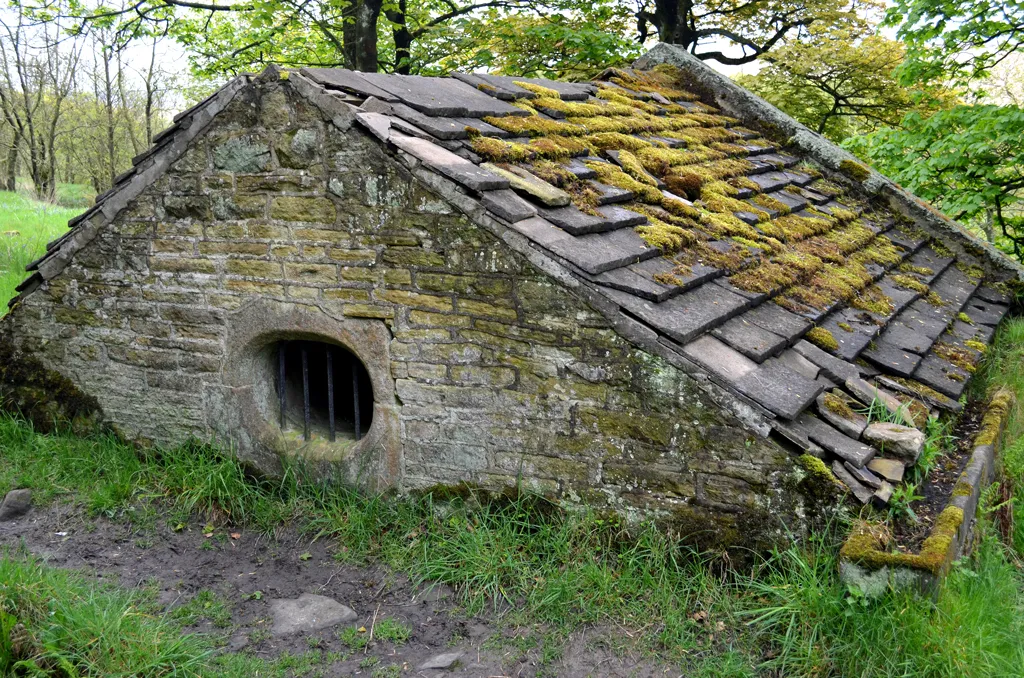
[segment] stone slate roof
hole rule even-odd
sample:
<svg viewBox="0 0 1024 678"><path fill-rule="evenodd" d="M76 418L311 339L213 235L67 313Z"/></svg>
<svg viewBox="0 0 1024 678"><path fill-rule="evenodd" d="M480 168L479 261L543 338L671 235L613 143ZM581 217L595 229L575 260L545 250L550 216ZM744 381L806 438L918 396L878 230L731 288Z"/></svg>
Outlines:
<svg viewBox="0 0 1024 678"><path fill-rule="evenodd" d="M459 73L447 78L358 73L340 69L306 69L289 75L296 85L352 109L358 123L396 153L412 156L429 169L460 185L491 217L527 238L533 247L560 262L581 283L657 334L657 341L704 371L712 380L764 416L776 432L807 451L828 452L860 468L875 451L858 437L864 428L845 424L823 393L847 402L876 400L902 410L908 423L922 426L930 409L958 410L957 400L1011 301L999 280L1010 276L982 258L954 251L919 225L861 191L858 180L868 170L851 163L845 173L828 170L773 141L771 126L729 117L699 96L701 88L681 71L664 65L649 70L611 69L589 84ZM129 173L35 263L23 294L57 273L79 245L73 245L108 209L167 150L190 136L244 84L244 77L179 117Z"/></svg>

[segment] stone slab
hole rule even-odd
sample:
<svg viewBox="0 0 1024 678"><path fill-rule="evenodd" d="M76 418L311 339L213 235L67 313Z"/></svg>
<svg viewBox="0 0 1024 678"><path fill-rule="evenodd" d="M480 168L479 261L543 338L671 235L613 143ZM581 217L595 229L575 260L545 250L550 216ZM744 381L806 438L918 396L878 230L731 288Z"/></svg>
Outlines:
<svg viewBox="0 0 1024 678"><path fill-rule="evenodd" d="M863 434L863 439L880 449L882 453L894 456L909 465L915 464L922 451L925 440L924 434L916 428L887 422L873 422L868 425Z"/></svg>
<svg viewBox="0 0 1024 678"><path fill-rule="evenodd" d="M866 467L859 468L847 462L842 463L846 469L857 481L866 486L877 490L882 487L883 480L877 476Z"/></svg>
<svg viewBox="0 0 1024 678"><path fill-rule="evenodd" d="M794 350L790 349L779 354L778 359L791 369L809 379L818 381L826 388L830 388L835 385L829 380L820 374L821 370L817 365L810 361Z"/></svg>
<svg viewBox="0 0 1024 678"><path fill-rule="evenodd" d="M976 290L976 296L989 302L1009 306L1012 300L1007 294L985 283Z"/></svg>
<svg viewBox="0 0 1024 678"><path fill-rule="evenodd" d="M661 253L657 248L650 247L644 240L631 229L620 229L604 233L597 233L557 240L547 246L549 250L588 273L597 274L657 256Z"/></svg>
<svg viewBox="0 0 1024 678"><path fill-rule="evenodd" d="M512 228L534 242L549 249L555 242L573 238L569 234L543 218L536 216L512 223Z"/></svg>
<svg viewBox="0 0 1024 678"><path fill-rule="evenodd" d="M350 92L367 97L375 97L384 101L395 102L399 100L395 95L367 81L360 73L346 69L322 68L302 68L299 73L329 88Z"/></svg>
<svg viewBox="0 0 1024 678"><path fill-rule="evenodd" d="M866 417L855 412L852 419L844 416L828 408L825 403L825 394L821 394L816 400L818 416L823 419L849 437L855 440L859 439L868 424ZM839 394L835 397L842 397Z"/></svg>
<svg viewBox="0 0 1024 678"><path fill-rule="evenodd" d="M798 417L797 422L806 433L810 439L817 443L830 452L857 467L864 467L878 452L872 447L850 438L822 420L815 417L805 412Z"/></svg>
<svg viewBox="0 0 1024 678"><path fill-rule="evenodd" d="M683 347L683 354L709 371L729 382L733 382L752 372L757 368L757 364L719 340L706 334Z"/></svg>
<svg viewBox="0 0 1024 678"><path fill-rule="evenodd" d="M271 633L278 637L301 632L312 632L357 619L357 614L350 608L328 597L305 593L294 599L275 599L269 601L273 622Z"/></svg>
<svg viewBox="0 0 1024 678"><path fill-rule="evenodd" d="M409 153L424 163L460 184L479 192L509 188L509 179L487 170L427 140L393 133L388 140L402 150Z"/></svg>
<svg viewBox="0 0 1024 678"><path fill-rule="evenodd" d="M958 400L965 389L971 375L964 370L947 362L933 353L928 353L913 374L914 379L954 400Z"/></svg>
<svg viewBox="0 0 1024 678"><path fill-rule="evenodd" d="M1005 306L992 303L979 298L976 294L967 303L963 310L974 322L974 323L994 327L1000 322L1009 309Z"/></svg>
<svg viewBox="0 0 1024 678"><path fill-rule="evenodd" d="M772 359L762 363L757 369L732 383L737 390L776 414L787 419L793 419L811 405L824 387L820 383L802 376L777 359Z"/></svg>
<svg viewBox="0 0 1024 678"><path fill-rule="evenodd" d="M933 339L905 324L900 318L889 324L880 335L880 340L884 341L893 347L905 351L909 351L922 356L932 346Z"/></svg>
<svg viewBox="0 0 1024 678"><path fill-rule="evenodd" d="M591 180L589 184L598 192L598 196L597 200L599 205L607 205L632 201L636 196L632 191L614 186L607 185L600 182Z"/></svg>
<svg viewBox="0 0 1024 678"><path fill-rule="evenodd" d="M763 362L768 358L781 352L786 346L786 339L746 320L743 315L728 321L713 331L714 336L728 344L746 356L759 363Z"/></svg>
<svg viewBox="0 0 1024 678"><path fill-rule="evenodd" d="M506 76L486 74L478 74L478 76L487 83L509 91L516 92L518 96L523 96L533 99L536 95L532 92L518 86L514 82L526 82L557 91L562 99L568 101L585 101L597 92L597 87L589 83L575 83L549 80L541 78L531 78L512 76Z"/></svg>
<svg viewBox="0 0 1024 678"><path fill-rule="evenodd" d="M529 218L537 214L537 209L510 189L503 189L495 191L489 191L482 194L481 203L487 210L507 221L514 222Z"/></svg>
<svg viewBox="0 0 1024 678"><path fill-rule="evenodd" d="M845 389L865 406L871 406L873 402L878 402L891 414L903 416L905 420L912 424L902 402L889 392L871 383L859 378L851 378L844 382Z"/></svg>
<svg viewBox="0 0 1024 678"><path fill-rule="evenodd" d="M511 115L522 116L529 113L489 95L457 79L380 73L359 73L362 79L414 109L434 117L467 117L476 118Z"/></svg>
<svg viewBox="0 0 1024 678"><path fill-rule="evenodd" d="M894 488L890 483L883 481L881 485L874 493L871 499L872 505L881 510L885 509L888 505L891 499L894 489Z"/></svg>
<svg viewBox="0 0 1024 678"><path fill-rule="evenodd" d="M463 652L450 652L433 656L427 660L418 667L418 671L431 670L447 670L453 667L463 656Z"/></svg>
<svg viewBox="0 0 1024 678"><path fill-rule="evenodd" d="M884 338L880 338L862 352L861 356L879 366L883 371L903 377L909 377L920 363L922 359L920 355L904 350L884 340Z"/></svg>
<svg viewBox="0 0 1024 678"><path fill-rule="evenodd" d="M854 478L849 472L844 465L837 461L832 464L832 472L850 491L861 504L867 504L871 499L874 493L871 489L866 487Z"/></svg>
<svg viewBox="0 0 1024 678"><path fill-rule="evenodd" d="M643 262L605 272L594 277L594 282L656 302L661 302L681 292L683 288L673 285L666 285L655 280L654 276L659 274L672 275L676 265L662 257L657 257Z"/></svg>
<svg viewBox="0 0 1024 678"><path fill-rule="evenodd" d="M876 457L869 462L867 467L870 471L891 483L898 483L902 482L906 466L903 462L896 460L880 457Z"/></svg>
<svg viewBox="0 0 1024 678"><path fill-rule="evenodd" d="M570 204L570 198L569 194L522 168L513 165L499 166L492 163L483 163L479 167L496 175L503 177L508 180L510 188L521 194L525 194L546 207L563 207Z"/></svg>
<svg viewBox="0 0 1024 678"><path fill-rule="evenodd" d="M746 300L712 284L706 284L687 291L664 302L656 304L619 292L613 298L626 310L660 332L682 344L686 344L737 314L745 308Z"/></svg>
<svg viewBox="0 0 1024 678"><path fill-rule="evenodd" d="M819 366L825 376L834 381L842 383L849 378L860 378L860 371L855 365L835 357L813 344L805 340L800 340L792 347L806 358Z"/></svg>
<svg viewBox="0 0 1024 678"><path fill-rule="evenodd" d="M541 213L546 219L573 235L582 235L614 230L609 220L601 216L588 214L583 212L573 205L569 205L561 208L542 208Z"/></svg>

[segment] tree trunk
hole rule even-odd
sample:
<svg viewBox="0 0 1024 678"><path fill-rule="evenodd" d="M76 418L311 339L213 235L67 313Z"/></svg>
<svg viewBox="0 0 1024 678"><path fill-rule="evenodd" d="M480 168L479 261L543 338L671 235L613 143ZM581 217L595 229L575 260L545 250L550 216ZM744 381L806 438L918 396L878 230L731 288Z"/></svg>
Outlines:
<svg viewBox="0 0 1024 678"><path fill-rule="evenodd" d="M346 67L356 71L377 72L378 66L377 27L383 0L356 0L343 12L346 20L343 29L343 48Z"/></svg>
<svg viewBox="0 0 1024 678"><path fill-rule="evenodd" d="M16 131L7 152L6 167L5 190L14 192L17 188L17 181L19 154L20 136Z"/></svg>
<svg viewBox="0 0 1024 678"><path fill-rule="evenodd" d="M696 37L693 29L689 23L689 15L693 6L693 0L655 0L655 11L651 20L658 32L660 41L680 45L687 49L692 49L696 43Z"/></svg>
<svg viewBox="0 0 1024 678"><path fill-rule="evenodd" d="M411 49L413 41L413 37L407 26L407 0L399 0L397 11L387 11L387 17L395 26L392 32L395 46L395 55L394 72L405 75L411 74Z"/></svg>

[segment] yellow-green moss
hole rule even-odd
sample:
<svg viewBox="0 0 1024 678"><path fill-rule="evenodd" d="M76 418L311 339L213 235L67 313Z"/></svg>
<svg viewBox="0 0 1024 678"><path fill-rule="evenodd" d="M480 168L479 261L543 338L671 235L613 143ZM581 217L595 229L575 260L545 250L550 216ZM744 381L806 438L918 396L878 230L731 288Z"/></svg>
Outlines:
<svg viewBox="0 0 1024 678"><path fill-rule="evenodd" d="M869 528L856 529L847 539L840 552L842 558L874 570L886 567L903 567L928 572L937 576L943 574L950 565L953 555L953 541L964 519L963 510L950 505L940 513L935 522L929 535L925 540L919 554L883 551L884 545L874 531Z"/></svg>
<svg viewBox="0 0 1024 678"><path fill-rule="evenodd" d="M973 320L964 312L960 312L957 317L960 321L970 325L974 324Z"/></svg>
<svg viewBox="0 0 1024 678"><path fill-rule="evenodd" d="M476 136L471 139L471 146L476 153L493 162L522 162L534 157L535 153L525 145L490 137Z"/></svg>
<svg viewBox="0 0 1024 678"><path fill-rule="evenodd" d="M886 317L890 315L894 312L895 308L892 298L887 295L876 285L873 285L864 289L853 301L851 305L861 310L881 316Z"/></svg>
<svg viewBox="0 0 1024 678"><path fill-rule="evenodd" d="M635 152L652 147L651 143L633 136L616 132L603 132L588 135L586 138L587 143L597 150L606 150L610 149L623 150L627 150Z"/></svg>
<svg viewBox="0 0 1024 678"><path fill-rule="evenodd" d="M540 96L545 97L560 99L560 93L556 90L536 84L523 81L513 81L513 84L521 88L534 93Z"/></svg>
<svg viewBox="0 0 1024 678"><path fill-rule="evenodd" d="M976 372L976 358L970 351L942 341L938 341L933 345L932 349L935 354L944 360L970 373Z"/></svg>
<svg viewBox="0 0 1024 678"><path fill-rule="evenodd" d="M618 152L618 160L621 167L632 177L638 181L656 187L657 182L643 167L636 156L631 152L627 150L622 150Z"/></svg>
<svg viewBox="0 0 1024 678"><path fill-rule="evenodd" d="M841 322L837 324L839 328L845 331L845 332L852 333L854 330L852 326L845 322Z"/></svg>
<svg viewBox="0 0 1024 678"><path fill-rule="evenodd" d="M808 340L820 347L826 350L833 351L838 350L839 344L830 331L821 327L812 327L805 336Z"/></svg>
<svg viewBox="0 0 1024 678"><path fill-rule="evenodd" d="M905 273L914 273L919 275L928 276L934 273L933 269L922 266L916 266L909 263L904 263L900 265L899 270Z"/></svg>
<svg viewBox="0 0 1024 678"><path fill-rule="evenodd" d="M892 281L896 286L923 294L928 294L930 290L927 285L926 285L916 278L909 275L896 274L890 277Z"/></svg>
<svg viewBox="0 0 1024 678"><path fill-rule="evenodd" d="M857 417L852 409L842 397L830 392L825 394L823 397L824 406L833 413L847 420L853 420Z"/></svg>
<svg viewBox="0 0 1024 678"><path fill-rule="evenodd" d="M969 277L976 280L981 279L984 275L984 270L981 266L967 264L967 262L957 261L955 265L959 270Z"/></svg>
<svg viewBox="0 0 1024 678"><path fill-rule="evenodd" d="M972 339L964 342L965 346L979 352L980 353L984 354L988 351L988 346L984 343L980 341Z"/></svg>
<svg viewBox="0 0 1024 678"><path fill-rule="evenodd" d="M552 120L536 115L527 116L488 116L483 119L487 123L518 136L546 137L551 135L574 136L585 134L587 130L580 126L565 122Z"/></svg>
<svg viewBox="0 0 1024 678"><path fill-rule="evenodd" d="M941 257L948 258L952 258L956 256L953 251L948 248L945 244L936 240L930 243L930 246L933 251Z"/></svg>
<svg viewBox="0 0 1024 678"><path fill-rule="evenodd" d="M972 495L974 489L972 485L964 480L962 479L955 485L951 496L954 497L968 496Z"/></svg>
<svg viewBox="0 0 1024 678"><path fill-rule="evenodd" d="M1015 402L1015 397L1011 390L1002 387L991 397L979 430L974 441L975 446L996 444L1006 419Z"/></svg>
<svg viewBox="0 0 1024 678"><path fill-rule="evenodd" d="M870 177L870 170L866 167L854 161L846 159L840 162L839 171L855 181L862 182L866 180Z"/></svg>

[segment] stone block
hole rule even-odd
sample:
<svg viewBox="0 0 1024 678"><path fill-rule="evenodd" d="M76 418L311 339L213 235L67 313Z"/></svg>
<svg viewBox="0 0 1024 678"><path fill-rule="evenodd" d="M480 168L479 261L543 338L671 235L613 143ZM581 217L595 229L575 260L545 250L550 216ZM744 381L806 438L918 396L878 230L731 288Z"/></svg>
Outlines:
<svg viewBox="0 0 1024 678"><path fill-rule="evenodd" d="M286 221L331 224L335 222L337 213L333 202L327 198L321 197L310 197L281 196L272 198L270 206L270 218Z"/></svg>
<svg viewBox="0 0 1024 678"><path fill-rule="evenodd" d="M225 269L228 274L241 276L272 279L281 279L283 276L283 268L282 264L278 262L255 260L236 260L232 259L225 262Z"/></svg>
<svg viewBox="0 0 1024 678"><path fill-rule="evenodd" d="M338 280L338 266L330 264L300 263L284 263L284 275L287 280L296 282L311 283L336 283Z"/></svg>
<svg viewBox="0 0 1024 678"><path fill-rule="evenodd" d="M381 301L434 311L453 311L453 304L451 298L394 289L374 291L374 297Z"/></svg>

